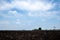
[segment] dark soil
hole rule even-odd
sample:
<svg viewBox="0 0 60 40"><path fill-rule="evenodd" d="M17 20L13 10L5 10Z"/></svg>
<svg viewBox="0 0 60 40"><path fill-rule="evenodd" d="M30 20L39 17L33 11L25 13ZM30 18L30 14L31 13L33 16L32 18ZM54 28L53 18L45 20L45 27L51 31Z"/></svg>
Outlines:
<svg viewBox="0 0 60 40"><path fill-rule="evenodd" d="M20 30L16 31L10 30L12 31L4 30L6 31L2 30L4 31L0 30L0 40L60 40L60 30L26 30L28 31L24 30L26 31L22 31Z"/></svg>

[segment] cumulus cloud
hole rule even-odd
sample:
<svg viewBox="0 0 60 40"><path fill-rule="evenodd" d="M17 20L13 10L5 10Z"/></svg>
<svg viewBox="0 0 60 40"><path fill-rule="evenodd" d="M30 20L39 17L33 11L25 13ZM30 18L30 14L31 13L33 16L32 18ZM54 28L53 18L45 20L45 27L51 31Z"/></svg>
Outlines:
<svg viewBox="0 0 60 40"><path fill-rule="evenodd" d="M9 11L8 14L11 15L12 15L18 18L19 17L24 16L16 11Z"/></svg>
<svg viewBox="0 0 60 40"><path fill-rule="evenodd" d="M8 11L6 12L8 13L3 14L5 13L0 13L0 17L1 16L5 18L18 18L24 16L16 11L10 11L12 10Z"/></svg>
<svg viewBox="0 0 60 40"><path fill-rule="evenodd" d="M30 16L39 16L48 17L52 15L53 14L49 12L45 12L47 11L53 8L54 8L55 4L51 2L54 2L51 0L52 1L48 3L48 2L45 1L47 0L43 1L45 0L15 0L10 3L4 2L3 1L3 5L0 6L0 10L9 10L13 8L19 9L20 11L20 9L29 11L30 13L27 14ZM20 14L16 11L9 11L8 13L10 16L13 15L17 17L22 16L24 16ZM35 14L35 11L40 11L39 13L37 12ZM5 14L4 16L6 17ZM41 12L42 11L44 12ZM7 16L8 16L8 15L7 14Z"/></svg>
<svg viewBox="0 0 60 40"><path fill-rule="evenodd" d="M42 11L38 12L29 12L28 15L30 17L36 17L40 19L41 19L42 22L44 22L48 21L52 19L58 20L59 21L60 20L60 16L57 15L60 15L59 13L60 13L59 11L48 11L42 12L44 11L40 12Z"/></svg>
<svg viewBox="0 0 60 40"><path fill-rule="evenodd" d="M22 1L17 1L15 2L16 8L20 9L18 8L23 9L32 11L37 10L48 10L52 8L53 8L54 4L50 3L45 3L41 1L32 2Z"/></svg>
<svg viewBox="0 0 60 40"><path fill-rule="evenodd" d="M10 26L15 26L16 29L17 27L23 27L23 26L26 27L26 26L29 27L37 24L38 27L38 23L40 25L40 21L42 23L42 25L45 23L42 23L41 21L43 21L44 22L45 21L46 22L47 19L52 19L52 18L55 18L57 19L60 20L60 15L59 15L60 11L58 12L58 10L56 11L54 9L57 8L57 5L59 6L58 4L56 4L53 2L54 0L11 0L11 2L9 4L8 1L6 2L6 0L5 1L4 0L0 1L0 16L2 16L3 18L2 20L4 19L4 20L6 19L7 20L8 19L8 21L0 21L0 25L2 25L2 26L4 25L5 27L6 25L9 26L9 27L7 27L7 29L10 28ZM24 10L23 12L22 10ZM28 11L26 12L26 11ZM37 17L35 18L35 17ZM14 18L16 18L14 19ZM9 20L9 19L11 19ZM59 16L58 16L59 15ZM14 20L14 21L13 21ZM8 25L7 24L8 24ZM12 28L12 27L11 27ZM13 28L14 28L14 27Z"/></svg>
<svg viewBox="0 0 60 40"><path fill-rule="evenodd" d="M53 13L53 11L47 11L53 9L56 5L56 4L52 2L55 0L51 0L49 3L49 0L14 0L10 3L6 2L7 1L2 1L0 4L0 10L12 10L10 9L15 8L19 10L21 10L19 9L30 11L26 14L29 16L34 16L45 17L49 18L47 17L52 17L57 14ZM8 15L6 14L0 14L1 15L5 17L17 17L17 18L21 16L24 16L22 15L16 11L8 11ZM3 5L2 6L2 4L3 4Z"/></svg>
<svg viewBox="0 0 60 40"><path fill-rule="evenodd" d="M18 9L22 9L31 11L38 10L48 10L54 7L54 4L50 2L51 3L47 3L42 1L34 0L35 1L29 0L31 1L27 0L28 1L24 0L23 1L19 0L15 0L11 3L3 2L3 5L0 6L0 10L5 10L3 9L7 10L5 9L10 9L14 7Z"/></svg>
<svg viewBox="0 0 60 40"><path fill-rule="evenodd" d="M50 12L52 11L50 11L46 12L48 11L43 12L45 11L41 11L39 12L29 12L28 15L30 16L34 16L45 17L49 17L53 16L57 14L55 11Z"/></svg>
<svg viewBox="0 0 60 40"><path fill-rule="evenodd" d="M0 10L8 10L14 7L13 3L8 3L4 1L3 0L1 4L0 2Z"/></svg>

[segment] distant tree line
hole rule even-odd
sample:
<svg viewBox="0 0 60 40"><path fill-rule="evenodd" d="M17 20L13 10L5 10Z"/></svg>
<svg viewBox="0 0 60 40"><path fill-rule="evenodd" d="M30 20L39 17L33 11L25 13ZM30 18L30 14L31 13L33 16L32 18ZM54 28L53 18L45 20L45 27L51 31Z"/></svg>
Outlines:
<svg viewBox="0 0 60 40"><path fill-rule="evenodd" d="M42 30L40 26L38 29L33 29L36 30Z"/></svg>

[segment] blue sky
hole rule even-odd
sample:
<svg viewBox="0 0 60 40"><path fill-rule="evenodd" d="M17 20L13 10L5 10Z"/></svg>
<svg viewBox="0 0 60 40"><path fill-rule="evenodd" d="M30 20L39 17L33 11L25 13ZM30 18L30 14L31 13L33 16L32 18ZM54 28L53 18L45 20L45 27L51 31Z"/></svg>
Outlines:
<svg viewBox="0 0 60 40"><path fill-rule="evenodd" d="M54 29L54 26L57 27L55 29L60 29L60 0L0 0L0 30L27 30L38 29L40 27L45 30L48 29L46 30L52 29L50 30Z"/></svg>

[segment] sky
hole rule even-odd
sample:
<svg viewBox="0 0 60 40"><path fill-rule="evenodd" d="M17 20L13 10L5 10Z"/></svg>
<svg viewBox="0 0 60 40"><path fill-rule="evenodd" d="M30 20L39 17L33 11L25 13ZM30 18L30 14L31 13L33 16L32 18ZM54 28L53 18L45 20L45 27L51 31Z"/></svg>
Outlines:
<svg viewBox="0 0 60 40"><path fill-rule="evenodd" d="M40 27L44 30L49 30L56 29L60 29L60 0L0 0L0 30L29 30L38 29Z"/></svg>

